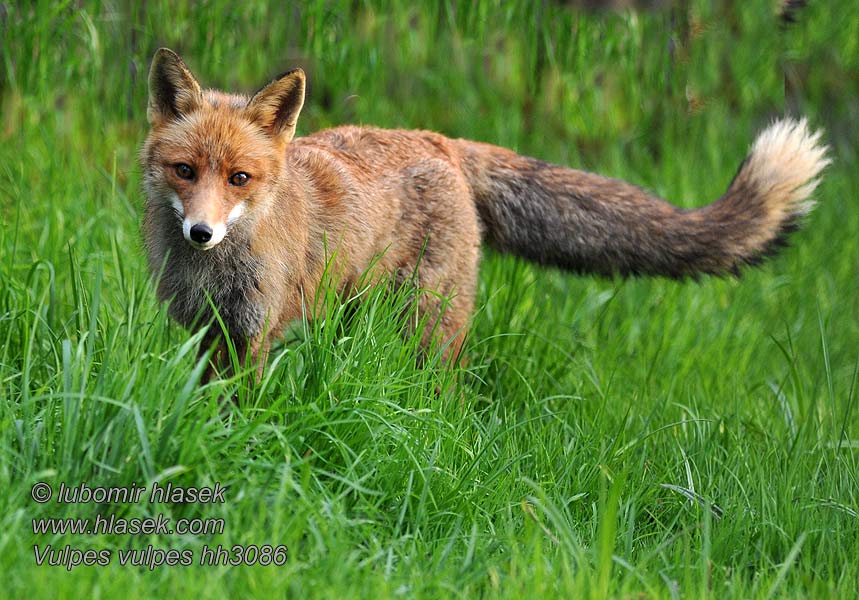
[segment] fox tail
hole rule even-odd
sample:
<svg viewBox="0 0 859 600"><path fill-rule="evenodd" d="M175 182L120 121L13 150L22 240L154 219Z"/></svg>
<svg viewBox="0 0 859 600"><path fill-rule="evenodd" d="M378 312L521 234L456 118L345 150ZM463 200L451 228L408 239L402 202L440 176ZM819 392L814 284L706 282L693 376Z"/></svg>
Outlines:
<svg viewBox="0 0 859 600"><path fill-rule="evenodd" d="M805 120L787 119L775 122L759 134L725 193L713 203L693 210L683 210L629 183L532 159L495 146L460 139L462 161L487 241L499 250L514 253L535 262L573 271L606 275L657 275L675 278L696 277L702 274L737 274L744 265L756 265L786 244L787 236L799 227L802 218L813 208L812 194L819 183L820 172L830 163L819 132L810 132Z"/></svg>

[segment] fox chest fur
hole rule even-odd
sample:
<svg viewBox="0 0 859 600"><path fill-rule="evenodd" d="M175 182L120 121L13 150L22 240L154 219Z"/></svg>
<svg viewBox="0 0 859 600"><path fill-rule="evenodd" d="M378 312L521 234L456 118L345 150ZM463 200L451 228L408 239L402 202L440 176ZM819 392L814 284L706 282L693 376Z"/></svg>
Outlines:
<svg viewBox="0 0 859 600"><path fill-rule="evenodd" d="M252 252L249 238L240 231L232 231L221 244L204 253L189 246L182 234L181 220L171 206L150 201L146 208L144 233L152 272L158 274L158 295L160 300L169 302L170 315L184 326L189 327L196 322L207 323L214 317L212 305L218 308L218 313L228 330L246 337L253 337L262 332L266 317L266 311L260 287L264 269L264 260Z"/></svg>

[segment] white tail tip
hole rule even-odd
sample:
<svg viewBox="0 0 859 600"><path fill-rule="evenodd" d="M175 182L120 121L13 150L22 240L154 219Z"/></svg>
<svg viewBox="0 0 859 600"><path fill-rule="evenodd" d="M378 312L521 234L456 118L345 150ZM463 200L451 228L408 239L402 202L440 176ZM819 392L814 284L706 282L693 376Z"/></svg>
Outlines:
<svg viewBox="0 0 859 600"><path fill-rule="evenodd" d="M821 143L822 131L810 132L806 119L795 120L787 118L776 121L758 135L752 146L748 161L744 169L758 192L775 204L772 208L785 214L800 215L807 213L815 206L811 196L820 181L819 174L831 162L827 156L827 146Z"/></svg>

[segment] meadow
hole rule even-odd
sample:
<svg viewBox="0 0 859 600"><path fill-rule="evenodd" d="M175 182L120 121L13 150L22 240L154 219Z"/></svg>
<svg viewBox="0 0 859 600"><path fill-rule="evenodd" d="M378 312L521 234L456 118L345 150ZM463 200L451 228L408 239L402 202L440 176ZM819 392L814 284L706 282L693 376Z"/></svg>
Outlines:
<svg viewBox="0 0 859 600"><path fill-rule="evenodd" d="M0 574L0 597L372 597L759 598L856 596L859 573L859 175L859 14L812 3L789 25L777 18L773 2L688 2L657 12L590 13L547 0L404 2L389 0L316 0L304 2L0 1ZM816 195L820 204L781 255L740 277L689 281L577 277L485 251L478 303L463 368L447 369L432 357L418 366L417 339L403 338L396 317L408 308L408 296L367 287L346 308L326 289L326 318L293 326L256 386L245 373L200 386L199 339L170 321L146 271L140 228L143 201L137 153L146 132L147 71L152 53L163 45L178 51L205 85L251 92L280 72L301 65L310 83L297 135L345 123L426 129L506 146L531 156L632 181L686 208L710 203L725 189L757 131L781 114L805 115L825 132L833 160ZM38 481L52 486L224 486L225 502L35 502L32 489ZM33 519L98 517L223 520L222 533L81 534L35 533ZM202 548L286 545L289 557L279 566L200 566ZM39 566L36 556L46 548L110 551L109 565ZM190 551L194 565L120 565L121 550Z"/></svg>

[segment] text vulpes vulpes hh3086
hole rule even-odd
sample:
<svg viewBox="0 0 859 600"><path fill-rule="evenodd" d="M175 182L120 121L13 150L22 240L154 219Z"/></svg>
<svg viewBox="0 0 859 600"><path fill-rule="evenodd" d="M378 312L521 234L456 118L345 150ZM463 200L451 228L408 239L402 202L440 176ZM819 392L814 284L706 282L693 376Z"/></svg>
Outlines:
<svg viewBox="0 0 859 600"><path fill-rule="evenodd" d="M141 153L147 199L143 228L151 271L158 276L158 296L169 303L171 315L185 326L210 322L212 300L240 354L263 362L271 341L288 322L303 317L328 267L345 291L372 265L379 273L410 278L416 271L419 286L439 293L419 295L419 306L452 361L457 359L473 307L481 241L534 261L581 273L682 277L736 272L744 265L755 265L778 248L812 206L811 196L828 161L818 133L811 133L804 121L779 120L758 136L725 193L712 204L693 210L682 210L629 183L524 157L504 148L427 132L341 127L294 139L297 120L304 101L305 75L301 70L291 71L269 83L250 98L202 89L182 60L169 49L156 52L149 76L148 120L152 127ZM221 327L211 326L207 347L218 343L214 362L224 355ZM439 297L451 298L444 311Z"/></svg>

